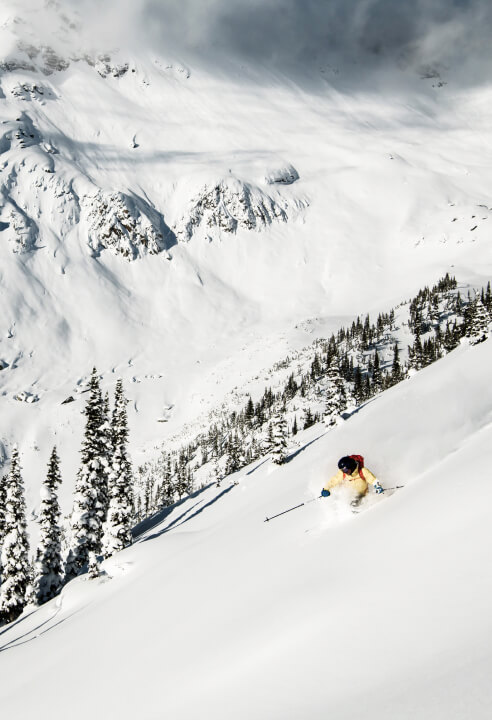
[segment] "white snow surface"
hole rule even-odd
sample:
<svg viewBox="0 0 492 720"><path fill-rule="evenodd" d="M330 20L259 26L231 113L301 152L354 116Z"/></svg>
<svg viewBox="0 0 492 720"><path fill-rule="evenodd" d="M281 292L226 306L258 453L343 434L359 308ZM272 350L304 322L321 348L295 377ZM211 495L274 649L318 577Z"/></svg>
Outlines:
<svg viewBox="0 0 492 720"><path fill-rule="evenodd" d="M34 12L32 3L4 2L0 13L0 460L6 467L14 442L19 446L31 521L39 505L39 492L53 443L61 454L63 512L70 510L82 436L85 381L96 364L106 392L122 376L128 397L132 456L135 464L153 458L167 441L284 356L368 312L372 318L449 272L461 282L481 286L491 277L492 85L458 83L456 67L425 78L395 65L367 84L350 85L341 66L336 75L325 71L306 85L267 69L234 63L221 69L151 51L89 51L69 19L60 23L57 2ZM2 718L132 718L296 720L300 718L457 720L490 718L492 703L490 532L492 387L490 382L491 340L476 347L464 346L367 404L344 424L329 431L318 425L298 435L291 462L277 469L267 458L167 509L148 523L134 545L103 564L104 575L96 580L78 577L54 600L0 631L0 711ZM346 496L314 500L344 453L361 453L384 486L405 485L393 494L369 497L360 515L350 513ZM265 524L265 517L311 499L311 503Z"/></svg>
<svg viewBox="0 0 492 720"><path fill-rule="evenodd" d="M221 488L209 487L153 518L143 529L135 544L103 564L104 576L91 581L84 575L67 585L60 596L0 633L0 706L5 717L85 718L90 715L107 718L246 718L271 719L300 718L440 719L489 718L492 699L491 615L492 579L489 569L491 484L488 469L492 460L492 387L487 380L492 359L492 341L474 347L463 347L372 401L343 426L327 432L320 424L298 435L298 452L286 466L275 467L268 461L256 463L225 480ZM405 485L390 496L370 495L360 514L352 515L346 500L335 492L266 523L265 517L316 497L341 453L355 450L365 454L367 463L386 487ZM47 701L45 688L55 683L56 702Z"/></svg>

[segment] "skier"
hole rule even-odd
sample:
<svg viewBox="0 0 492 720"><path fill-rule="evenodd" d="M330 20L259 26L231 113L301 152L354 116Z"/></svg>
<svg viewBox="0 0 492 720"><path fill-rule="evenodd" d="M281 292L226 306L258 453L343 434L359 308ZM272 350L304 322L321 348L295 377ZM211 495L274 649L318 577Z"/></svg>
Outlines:
<svg viewBox="0 0 492 720"><path fill-rule="evenodd" d="M356 495L356 499L352 502L358 505L368 491L368 485L372 484L377 494L384 492L383 488L372 472L364 466L364 458L359 455L343 456L338 463L338 472L329 479L325 485L321 493L322 497L327 497L331 495L331 490L340 485L346 487L350 487Z"/></svg>

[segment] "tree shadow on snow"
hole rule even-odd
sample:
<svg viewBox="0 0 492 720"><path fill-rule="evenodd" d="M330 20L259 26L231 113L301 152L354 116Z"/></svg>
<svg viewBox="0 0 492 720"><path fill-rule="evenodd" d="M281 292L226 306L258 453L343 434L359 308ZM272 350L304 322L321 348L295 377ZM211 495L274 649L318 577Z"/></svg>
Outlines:
<svg viewBox="0 0 492 720"><path fill-rule="evenodd" d="M190 515L188 513L201 504L201 501L192 506L189 510L185 512L168 525L157 532L142 539L142 542L144 542L155 539L175 528L180 526L188 522L203 512L207 508L214 504L225 495L231 491L236 486L232 484L220 492L208 502Z"/></svg>
<svg viewBox="0 0 492 720"><path fill-rule="evenodd" d="M271 458L267 457L263 460L257 465L252 469L247 472L246 475L250 475L257 471L260 467L269 461L270 459Z"/></svg>
<svg viewBox="0 0 492 720"><path fill-rule="evenodd" d="M196 498L205 491L213 487L214 483L210 483L199 490L179 500L174 504L164 507L152 516L143 520L132 529L132 536L135 541L142 537L146 533L162 523L173 511L189 501ZM172 522L168 527L174 526L192 510L204 501L200 500L189 508Z"/></svg>
<svg viewBox="0 0 492 720"><path fill-rule="evenodd" d="M294 452L286 458L285 463L289 463L290 462L301 453L305 451L308 447L320 440L320 439L326 435L326 433L322 433L322 434L310 441Z"/></svg>

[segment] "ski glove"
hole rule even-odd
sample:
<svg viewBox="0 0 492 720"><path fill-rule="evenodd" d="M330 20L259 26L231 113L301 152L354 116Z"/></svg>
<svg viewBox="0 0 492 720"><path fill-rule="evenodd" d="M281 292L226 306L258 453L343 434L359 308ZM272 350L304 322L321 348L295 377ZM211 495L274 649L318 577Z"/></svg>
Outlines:
<svg viewBox="0 0 492 720"><path fill-rule="evenodd" d="M376 484L375 482L374 488L376 493L379 494L383 493L384 491L383 487L377 482Z"/></svg>
<svg viewBox="0 0 492 720"><path fill-rule="evenodd" d="M330 491L325 489L324 488L321 492L321 496L323 497L327 497L330 496Z"/></svg>

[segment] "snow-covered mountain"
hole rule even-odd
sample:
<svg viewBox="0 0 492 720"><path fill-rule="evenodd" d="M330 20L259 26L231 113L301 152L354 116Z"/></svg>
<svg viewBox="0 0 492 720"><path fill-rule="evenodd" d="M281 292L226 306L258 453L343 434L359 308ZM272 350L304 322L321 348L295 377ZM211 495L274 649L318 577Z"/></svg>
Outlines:
<svg viewBox="0 0 492 720"><path fill-rule="evenodd" d="M269 0L255 8L262 19L270 7L272 61L251 51L250 18L244 7L244 34L230 35L226 3L182 3L190 21L177 25L174 3L84 4L6 0L0 10L0 464L6 469L14 443L19 445L32 522L38 509L40 484L54 443L62 459L62 511L70 510L83 426L84 389L93 365L99 370L105 392L122 376L127 395L134 465L149 461L224 404L264 390L267 370L363 315L385 312L449 272L465 287L482 287L492 276L491 232L492 212L492 90L484 63L473 65L491 16L478 0L416 43L416 25L410 22L404 52L387 51L365 34L366 55L352 55L333 40L344 3L333 3L330 58L313 53L304 65L307 43L294 43L303 32L296 2L277 24L277 6ZM21 720L33 714L50 672L60 678L62 705L78 718L90 711L85 701L72 707L77 678L105 683L100 717L171 717L358 718L363 704L370 717L485 718L490 699L486 685L489 583L483 572L488 533L485 509L488 492L482 473L467 486L468 467L488 456L488 342L474 348L464 346L371 402L342 426L329 431L318 425L300 435L291 463L273 473L267 461L246 468L218 489L211 485L154 520L134 547L109 561L101 581L75 580L56 599L0 636L3 653L0 710L13 714L22 688ZM262 524L263 516L314 497L341 453L363 452L385 484L406 486L368 514L343 523L343 504L314 502L276 525ZM475 45L466 60L454 52L466 36L459 23L473 12ZM371 28L362 2L348 26ZM71 673L66 655L75 645L81 649ZM472 705L460 705L458 689L474 699ZM13 677L16 653L26 673ZM147 28L137 43L128 27ZM105 636L94 663L91 648ZM446 3L431 3L437 19ZM82 670L90 655L94 676ZM392 18L391 3L380 3ZM219 12L219 30L210 30Z"/></svg>

